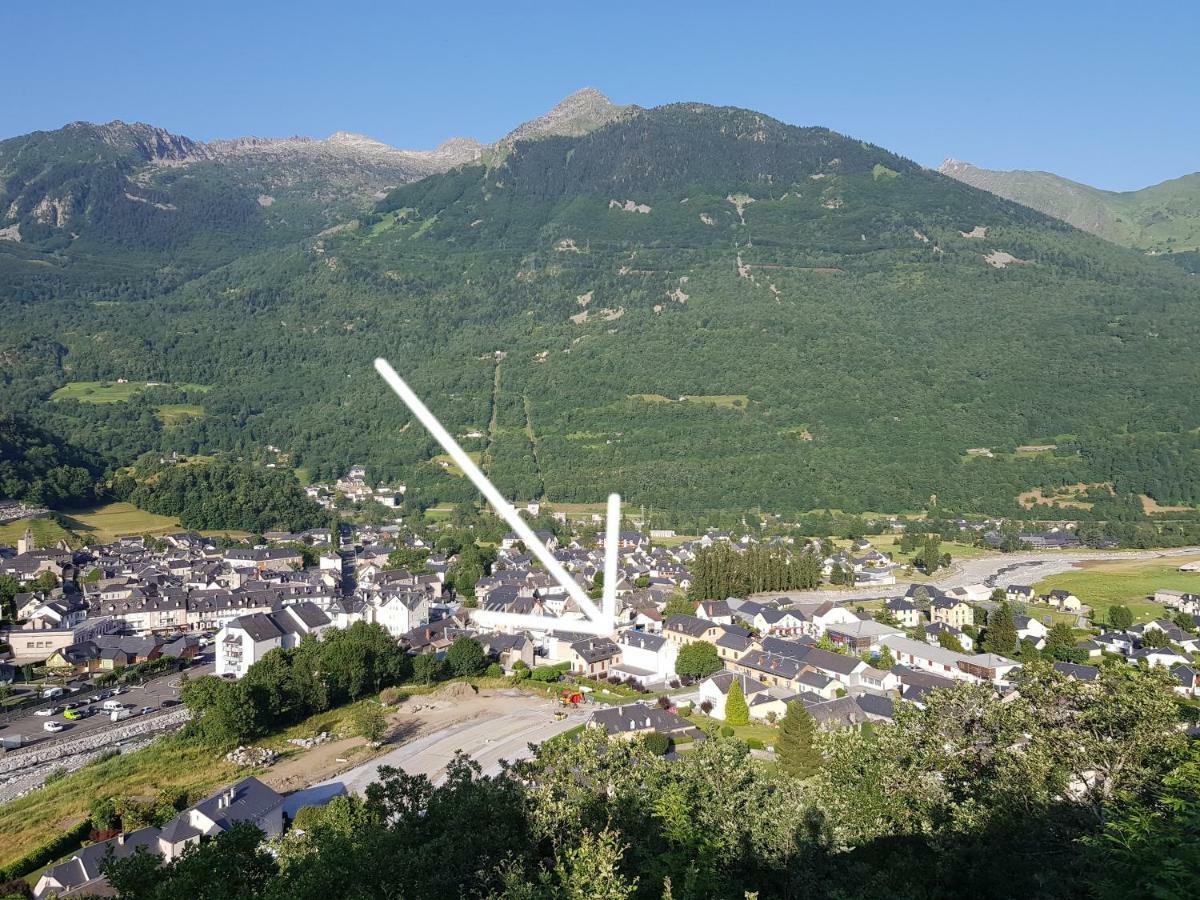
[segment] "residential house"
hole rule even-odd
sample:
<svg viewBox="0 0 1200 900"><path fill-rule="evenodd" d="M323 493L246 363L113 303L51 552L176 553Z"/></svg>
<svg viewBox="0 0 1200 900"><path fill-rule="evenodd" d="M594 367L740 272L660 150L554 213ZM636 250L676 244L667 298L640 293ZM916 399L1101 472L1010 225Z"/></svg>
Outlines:
<svg viewBox="0 0 1200 900"><path fill-rule="evenodd" d="M590 637L571 644L568 659L571 664L571 673L586 677L600 679L607 677L610 669L621 662L622 656L620 647L610 639Z"/></svg>
<svg viewBox="0 0 1200 900"><path fill-rule="evenodd" d="M724 628L716 623L693 616L680 614L672 616L665 621L663 627L663 635L670 641L681 647L699 641L705 641L713 643L724 633Z"/></svg>
<svg viewBox="0 0 1200 900"><path fill-rule="evenodd" d="M1079 598L1070 591L1061 589L1053 589L1043 599L1042 601L1055 608L1070 612L1079 612L1082 608L1082 604Z"/></svg>
<svg viewBox="0 0 1200 900"><path fill-rule="evenodd" d="M899 597L886 600L884 606L885 610L905 629L913 629L919 626L922 619L921 610L907 598Z"/></svg>
<svg viewBox="0 0 1200 900"><path fill-rule="evenodd" d="M611 673L623 678L631 678L646 687L665 684L676 676L675 664L681 646L661 635L634 631L624 631L617 636L617 643L620 649L620 662L611 668Z"/></svg>
<svg viewBox="0 0 1200 900"><path fill-rule="evenodd" d="M941 622L959 629L974 624L974 616L973 607L963 599L944 595L933 598L930 602L930 619L934 622Z"/></svg>
<svg viewBox="0 0 1200 900"><path fill-rule="evenodd" d="M329 617L310 601L285 607L271 613L256 613L235 619L223 627L216 636L216 675L231 674L238 678L243 677L252 665L273 649L290 649L295 647L306 634L318 636L332 625Z"/></svg>
<svg viewBox="0 0 1200 900"><path fill-rule="evenodd" d="M587 721L587 727L602 728L610 736L629 737L657 732L671 736L687 735L702 740L705 736L691 722L672 712L640 702L636 702L622 706L597 709Z"/></svg>
<svg viewBox="0 0 1200 900"><path fill-rule="evenodd" d="M57 896L108 896L113 894L102 871L108 856L123 860L141 849L169 861L178 858L187 847L225 832L238 823L250 823L260 829L269 840L283 834L283 796L251 776L221 790L180 813L161 828L148 827L87 846L43 872L32 892L36 900Z"/></svg>
<svg viewBox="0 0 1200 900"><path fill-rule="evenodd" d="M769 692L769 686L747 674L728 671L721 671L702 682L699 687L698 694L701 703L707 702L712 705L710 714L713 718L725 720L725 705L729 691L734 683L739 684L747 701L748 706L757 694Z"/></svg>

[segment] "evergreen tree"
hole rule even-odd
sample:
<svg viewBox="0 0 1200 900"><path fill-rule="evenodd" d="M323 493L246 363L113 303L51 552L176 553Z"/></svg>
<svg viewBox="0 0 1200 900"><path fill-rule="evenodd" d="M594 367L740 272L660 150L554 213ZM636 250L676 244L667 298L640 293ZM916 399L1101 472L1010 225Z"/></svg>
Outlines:
<svg viewBox="0 0 1200 900"><path fill-rule="evenodd" d="M791 701L787 707L787 712L780 726L780 734L775 746L780 768L785 772L799 778L807 778L815 774L822 766L822 758L814 743L816 725L811 715L800 701Z"/></svg>
<svg viewBox="0 0 1200 900"><path fill-rule="evenodd" d="M725 705L725 721L728 726L740 726L749 724L749 712L744 692L739 679L735 676L728 692Z"/></svg>
<svg viewBox="0 0 1200 900"><path fill-rule="evenodd" d="M1012 611L1008 603L1003 601L989 615L987 628L983 634L982 647L984 651L1011 657L1018 651L1018 635Z"/></svg>

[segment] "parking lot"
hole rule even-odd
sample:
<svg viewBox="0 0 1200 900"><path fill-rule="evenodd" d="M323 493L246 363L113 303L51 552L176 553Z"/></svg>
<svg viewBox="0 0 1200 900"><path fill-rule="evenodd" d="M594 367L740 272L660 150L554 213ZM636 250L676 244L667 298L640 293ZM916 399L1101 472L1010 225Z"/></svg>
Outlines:
<svg viewBox="0 0 1200 900"><path fill-rule="evenodd" d="M140 714L143 708L160 709L165 703L169 706L178 704L181 673L174 672L141 685L121 686L121 694L114 696L107 696L115 686L68 698L69 702L80 704L77 708L85 717L72 721L64 717L64 699L50 699L32 709L27 713L0 726L0 739L20 735L23 746L29 746L45 740L81 736L115 726L108 712L100 710L105 699L121 702L130 712L130 718ZM190 679L213 673L214 663L208 662L186 670ZM45 729L45 722L54 722L63 726L62 731L50 732ZM58 709L53 716L38 716L37 710ZM91 696L101 697L98 702L88 702Z"/></svg>

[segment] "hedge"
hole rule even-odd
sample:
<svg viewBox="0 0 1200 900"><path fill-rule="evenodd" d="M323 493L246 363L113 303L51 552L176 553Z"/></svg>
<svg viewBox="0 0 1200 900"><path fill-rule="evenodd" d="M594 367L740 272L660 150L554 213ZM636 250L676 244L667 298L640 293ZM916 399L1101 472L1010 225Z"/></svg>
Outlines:
<svg viewBox="0 0 1200 900"><path fill-rule="evenodd" d="M93 829L90 819L86 819L55 837L4 867L0 868L0 881L6 881L22 877L46 865L80 846Z"/></svg>

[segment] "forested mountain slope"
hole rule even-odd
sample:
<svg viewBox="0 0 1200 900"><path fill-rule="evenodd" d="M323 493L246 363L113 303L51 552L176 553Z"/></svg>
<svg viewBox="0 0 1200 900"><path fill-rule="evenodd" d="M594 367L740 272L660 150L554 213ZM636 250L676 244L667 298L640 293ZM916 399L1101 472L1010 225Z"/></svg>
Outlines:
<svg viewBox="0 0 1200 900"><path fill-rule="evenodd" d="M1187 275L860 141L820 128L795 128L750 111L683 104L648 110L632 108L581 134L517 141L498 164L465 166L400 187L347 227L280 248L253 251L179 287L136 301L98 304L63 295L32 306L4 302L9 329L0 348L23 373L8 396L86 443L107 434L104 453L127 454L100 405L43 399L63 382L118 377L209 386L201 415L169 426L152 412L164 399L140 394L121 406L131 424L121 437L149 447L253 453L272 443L320 477L364 461L374 477L403 477L416 499L471 497L469 486L429 460L438 451L373 374L371 359L386 355L511 496L591 501L617 489L632 501L679 510L849 508L1012 512L1027 488L1103 482L1168 503L1200 501L1193 398L1200 382L1191 354L1200 330L1200 287Z"/></svg>
<svg viewBox="0 0 1200 900"><path fill-rule="evenodd" d="M1106 191L1047 172L1033 171L1002 171L983 169L964 162L947 159L938 170L943 174L1035 209L1118 244L1155 253L1182 254L1200 251L1200 172L1134 191L1124 192Z"/></svg>
<svg viewBox="0 0 1200 900"><path fill-rule="evenodd" d="M157 294L255 249L289 243L335 224L370 206L385 190L477 158L482 150L473 142L457 138L430 152L401 151L357 135L338 133L325 140L252 138L204 143L148 125L114 122L106 124L74 123L63 128L0 141L0 287L10 299L35 300L70 291L89 291L106 300Z"/></svg>

